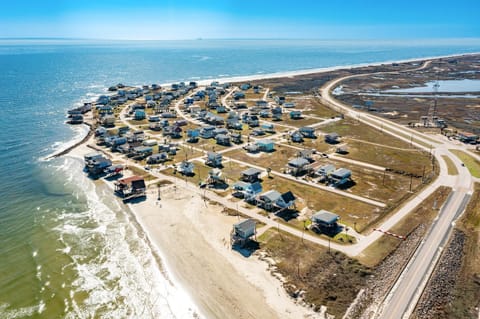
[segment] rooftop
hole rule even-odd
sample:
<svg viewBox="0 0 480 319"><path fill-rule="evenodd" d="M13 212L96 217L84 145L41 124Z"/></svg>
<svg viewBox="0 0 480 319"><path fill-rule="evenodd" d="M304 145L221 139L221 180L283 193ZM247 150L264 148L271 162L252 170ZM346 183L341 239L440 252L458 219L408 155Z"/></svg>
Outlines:
<svg viewBox="0 0 480 319"><path fill-rule="evenodd" d="M288 162L288 165L294 167L302 167L308 165L310 162L306 159L302 157L298 157L293 159Z"/></svg>
<svg viewBox="0 0 480 319"><path fill-rule="evenodd" d="M274 202L278 200L282 195L282 194L275 190L270 190L261 195L261 197L267 199L272 202Z"/></svg>
<svg viewBox="0 0 480 319"><path fill-rule="evenodd" d="M234 224L235 229L245 232L255 226L256 224L255 220L251 219L247 219L245 220Z"/></svg>
<svg viewBox="0 0 480 319"><path fill-rule="evenodd" d="M260 174L262 171L256 168L249 168L247 169L243 171L242 170L242 175L246 175L248 176Z"/></svg>
<svg viewBox="0 0 480 319"><path fill-rule="evenodd" d="M339 168L330 175L334 176L341 177L343 178L351 176L351 171L345 168Z"/></svg>
<svg viewBox="0 0 480 319"><path fill-rule="evenodd" d="M135 181L143 181L144 179L144 178L140 176L135 175L133 176L118 180L118 183L121 184L126 185L130 184Z"/></svg>
<svg viewBox="0 0 480 319"><path fill-rule="evenodd" d="M320 210L311 217L311 220L316 223L332 224L336 223L339 219L339 216L335 214L325 210Z"/></svg>

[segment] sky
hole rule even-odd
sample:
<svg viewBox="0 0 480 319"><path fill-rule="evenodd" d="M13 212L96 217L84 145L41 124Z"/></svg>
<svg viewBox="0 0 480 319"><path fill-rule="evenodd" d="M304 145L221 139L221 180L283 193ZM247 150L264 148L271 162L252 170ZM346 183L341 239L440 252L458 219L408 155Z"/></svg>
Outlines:
<svg viewBox="0 0 480 319"><path fill-rule="evenodd" d="M21 1L4 0L0 2L0 38L35 37L143 40L159 40L211 38L261 38L288 39L292 38L311 39L410 39L433 38L480 38L480 0L435 1L427 0L384 1L358 0L328 1L314 0L310 1L304 0L287 1L283 0L218 0L184 0L176 1L154 0L25 0Z"/></svg>

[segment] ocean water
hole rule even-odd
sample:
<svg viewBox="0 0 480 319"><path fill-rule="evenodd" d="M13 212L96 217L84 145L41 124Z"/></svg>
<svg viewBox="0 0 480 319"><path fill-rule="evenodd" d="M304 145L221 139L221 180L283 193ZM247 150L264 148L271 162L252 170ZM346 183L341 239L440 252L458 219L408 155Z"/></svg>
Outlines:
<svg viewBox="0 0 480 319"><path fill-rule="evenodd" d="M166 274L161 260L131 215L101 183L91 181L82 174L82 162L69 157L46 161L42 159L86 133L84 128L64 125L66 110L105 92L106 87L120 82L134 85L206 79L289 71L463 53L480 52L479 40L448 41L419 43L399 42L300 41L275 40L265 41L243 40L139 42L63 41L42 40L38 41L0 40L0 195L0 318L192 318L198 310L187 293Z"/></svg>

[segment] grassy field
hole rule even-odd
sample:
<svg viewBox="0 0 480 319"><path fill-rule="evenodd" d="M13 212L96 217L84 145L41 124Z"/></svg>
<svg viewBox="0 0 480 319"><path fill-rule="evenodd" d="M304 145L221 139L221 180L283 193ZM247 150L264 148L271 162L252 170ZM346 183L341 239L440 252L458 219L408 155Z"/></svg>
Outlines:
<svg viewBox="0 0 480 319"><path fill-rule="evenodd" d="M342 137L351 138L379 144L389 146L400 148L409 149L411 148L410 144L393 137L386 133L371 127L371 126L364 124L353 119L344 119L339 121L320 127L320 130L326 133L330 133L334 132L338 133Z"/></svg>
<svg viewBox="0 0 480 319"><path fill-rule="evenodd" d="M475 183L475 191L467 208L464 214L457 225L457 228L465 233L466 239L463 251L463 255L462 266L453 291L454 298L447 309L447 314L449 318L475 318L478 314L478 309L480 301L480 183Z"/></svg>
<svg viewBox="0 0 480 319"><path fill-rule="evenodd" d="M191 144L195 147L202 149L206 151L215 151L213 152L224 150L230 147L217 144L215 138L207 139L200 138L198 142L198 143ZM232 143L232 145L236 145L234 144ZM246 138L243 139L246 140Z"/></svg>
<svg viewBox="0 0 480 319"><path fill-rule="evenodd" d="M135 175L141 176L144 177L145 181L150 181L156 179L156 177L148 173L144 170L134 166L129 165L131 166L128 166L128 170L129 170Z"/></svg>
<svg viewBox="0 0 480 319"><path fill-rule="evenodd" d="M463 162L470 172L474 177L480 178L480 161L477 160L466 153L460 150L455 150L451 149L450 151L458 157Z"/></svg>
<svg viewBox="0 0 480 319"><path fill-rule="evenodd" d="M409 234L422 223L426 224L430 224L438 213L438 210L445 201L451 191L451 189L447 187L441 186L415 209L388 231L405 236ZM401 240L391 236L383 235L380 239L375 242L366 249L359 255L358 260L363 264L370 267L374 267L395 250L402 242ZM436 210L433 206L436 201Z"/></svg>
<svg viewBox="0 0 480 319"><path fill-rule="evenodd" d="M249 168L247 165L241 165L237 163L230 161L224 162L224 166L222 170L223 174L223 176L227 177L228 180L234 182L238 181L242 175L241 172Z"/></svg>
<svg viewBox="0 0 480 319"><path fill-rule="evenodd" d="M179 163L186 159L189 160L194 158L199 157L204 155L204 153L200 151L198 151L186 145L187 146L181 146L179 150L177 150L177 153L173 157L171 156L173 163Z"/></svg>
<svg viewBox="0 0 480 319"><path fill-rule="evenodd" d="M458 175L458 171L452 160L447 156L446 155L442 155L442 157L446 163L447 165L448 171L448 175Z"/></svg>
<svg viewBox="0 0 480 319"><path fill-rule="evenodd" d="M272 178L265 178L262 184L264 191L274 189L280 192L292 191L297 197L296 206L299 211L307 207L313 212L323 209L333 212L341 217L340 222L351 227L356 223L356 227L357 231L363 231L365 226L375 219L380 217L383 211L381 208L374 206L349 198L318 189L314 187L302 184L277 176L272 176ZM287 222L296 228L303 228L303 223L298 222L310 216L300 216L300 218L291 219Z"/></svg>
<svg viewBox="0 0 480 319"><path fill-rule="evenodd" d="M318 99L310 95L306 96L299 97L294 99L297 109L303 109L304 114L309 115L325 118L330 118L339 114L328 107L319 102Z"/></svg>
<svg viewBox="0 0 480 319"><path fill-rule="evenodd" d="M354 185L344 191L354 194L366 197L393 205L401 201L407 196L410 189L410 178L406 176L389 173L385 173L385 178L384 180L383 173L340 162L333 161L334 165L352 170L353 175ZM334 195L310 186L304 185L300 185L292 181L277 176L272 179L264 181L264 190L268 190L277 187L287 190L286 186L293 190L299 190L298 193L307 198L320 198L320 194L325 193L330 194L325 196L329 200L308 200L314 205L310 208L317 209L337 209L338 207L332 203L330 199L333 198L341 202L346 201L347 206L354 206L350 210L350 215L358 216L353 212L358 210L351 202L352 201L359 205L364 203L344 198L339 195ZM278 151L271 153L264 153L254 156L249 155L243 150L236 150L226 153L225 155L242 161L248 163L264 167L270 167L276 171L282 172L284 169L288 160L296 155L297 150L287 147L278 147ZM374 215L366 217L362 212L361 217L348 218L348 215L336 212L344 218L342 222L353 225L353 222L357 222L357 229L362 230L370 222L381 216L380 211L375 211ZM415 190L421 183L421 179L417 178L412 178L412 190ZM332 160L319 159L316 163L323 164L332 163ZM276 180L282 180L282 185L277 185ZM308 196L303 192L307 190ZM371 207L366 211L372 211ZM316 191L318 195L314 195Z"/></svg>
<svg viewBox="0 0 480 319"><path fill-rule="evenodd" d="M356 141L349 141L346 143L349 153L344 157L377 165L399 171L403 171L421 176L425 166L425 174L428 175L432 170L432 164L430 156L428 153L420 152L414 152L407 150L404 151L376 145L367 144Z"/></svg>
<svg viewBox="0 0 480 319"><path fill-rule="evenodd" d="M382 172L350 164L343 162L326 159L316 161L323 164L332 164L338 168L342 167L351 170L353 182L351 186L345 189L346 192L372 199L389 204L395 204L402 200L405 196L409 194L410 188L410 178L407 176L396 174L389 172ZM412 178L412 189L413 191L422 184L421 178Z"/></svg>
<svg viewBox="0 0 480 319"><path fill-rule="evenodd" d="M267 153L262 152L255 154L248 154L244 149L239 149L227 152L223 154L227 157L231 157L237 160L266 168L269 167L273 170L281 172L285 169L289 160L295 157L298 152L298 150L292 148L279 145L275 144L275 152Z"/></svg>
<svg viewBox="0 0 480 319"><path fill-rule="evenodd" d="M304 298L307 303L314 305L314 309L318 311L321 305L326 305L328 313L333 315L337 318L341 318L350 304L355 298L358 292L362 288L371 272L369 268L362 265L356 261L338 252L329 253L328 248L312 244L285 233L270 229L259 237L261 250L266 252L275 262L278 271L286 280L285 286L289 294L294 297L298 290L305 291Z"/></svg>
<svg viewBox="0 0 480 319"><path fill-rule="evenodd" d="M319 120L318 119L310 118L305 116L301 119L291 119L288 113L283 115L283 120L279 123L283 124L297 127L299 128L305 126L311 125L319 122Z"/></svg>
<svg viewBox="0 0 480 319"><path fill-rule="evenodd" d="M335 152L337 146L329 144L325 142L323 137L317 137L316 139L312 139L306 138L304 139L303 143L291 143L291 145L304 148L311 149L313 148L319 152L326 153Z"/></svg>

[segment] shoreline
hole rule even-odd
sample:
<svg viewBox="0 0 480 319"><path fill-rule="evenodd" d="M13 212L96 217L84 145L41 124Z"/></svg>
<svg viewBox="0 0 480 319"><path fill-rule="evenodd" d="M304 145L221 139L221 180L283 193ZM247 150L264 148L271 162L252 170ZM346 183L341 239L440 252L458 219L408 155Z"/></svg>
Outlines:
<svg viewBox="0 0 480 319"><path fill-rule="evenodd" d="M149 188L146 200L135 204L127 204L125 213L130 214L130 218L144 235L158 264L159 270L167 281L182 292L197 308L193 313L200 318L242 318L257 318L259 314L266 318L322 318L304 305L295 303L282 286L282 282L269 272L267 262L254 255L246 258L239 253L230 249L227 243L232 224L237 221L237 217L222 214L222 206L218 204L205 203L199 195L181 191L186 188L177 184L176 192L170 184L162 189L162 200L158 201L155 195L157 190ZM83 142L68 157L82 160L84 154L90 151L88 143ZM101 180L102 184L113 192L112 182ZM91 143L92 137L86 141Z"/></svg>
<svg viewBox="0 0 480 319"><path fill-rule="evenodd" d="M292 71L277 72L261 74L251 75L237 76L221 78L202 79L195 81L200 85L206 85L214 81L223 82L233 82L250 81L274 79L307 75L324 73L346 69L352 69L366 67L373 67L385 64L398 63L405 63L420 62L428 60L434 60L448 58L480 55L480 50L479 52L465 53L461 53L449 55L434 56L419 58L413 58L409 59L381 61L369 63L362 63L349 65L328 67L309 69L304 69ZM83 122L90 127L88 132L77 142L62 149L57 150L43 158L43 160L47 160L65 155L77 147L88 141L87 134L93 134L93 125ZM168 82L159 84L161 86L166 86L177 82ZM105 87L103 94L109 94ZM132 86L143 85L141 84L136 84ZM65 142L67 145L69 142Z"/></svg>
<svg viewBox="0 0 480 319"><path fill-rule="evenodd" d="M160 258L159 265L167 280L173 277L173 282L181 288L189 291L192 298L200 309L201 317L206 313L216 318L223 318L235 310L235 318L255 318L260 312L265 317L273 317L274 313L279 318L299 318L295 310L303 309L303 315L308 313L308 308L296 305L292 299L283 299L286 295L280 282L264 269L261 274L269 276L279 284L273 286L278 292L277 299L272 292L272 286L253 285L260 280L244 266L249 263L255 263L257 272L261 263L257 257L244 258L246 263L242 266L242 261L234 256L235 252L223 249L218 237L211 237L220 234L212 232L230 223L231 219L221 217L215 209L211 210L206 208L198 207L198 198L194 199L195 195L188 199L189 195L180 199L164 200L158 206L153 194L144 202L133 206L129 203L128 208L152 247L152 253ZM238 81L247 80L256 80L298 76L334 71L348 68L346 65L336 67L256 75L231 78ZM91 124L88 132L80 141L64 149L46 157L46 159L54 158L68 154L75 149L76 156L81 156L80 146L84 145L85 149L90 146L86 144L93 139L93 128ZM190 256L205 257L198 266L193 266L184 259ZM185 241L186 245L181 247L175 247L175 240L181 240L182 236L195 238L195 240ZM208 221L217 226L209 229L206 225L199 226L189 220L197 217L197 222ZM389 62L379 62L375 64L361 64L351 68L382 65ZM176 226L180 225L190 233L178 233L172 225ZM471 55L476 55L480 53L472 53L438 57L432 59ZM396 61L402 63L430 60L429 58ZM242 305L250 307L255 304L253 313L246 309L241 309ZM206 280L211 285L207 288L201 286ZM199 84L214 81L213 79L198 81ZM234 298L224 292L238 293ZM248 278L244 281L240 280L246 273ZM267 278L261 278L266 282L273 284ZM213 219L225 220L222 224ZM222 271L222 276L215 275L218 271ZM161 209L162 217L158 213L157 208ZM186 207L193 204L195 209ZM286 309L285 313L281 313L281 308ZM252 293L245 293L248 289ZM221 285L214 281L219 280ZM287 307L285 300L289 301ZM279 286L282 292L278 291ZM227 276L222 278L228 272Z"/></svg>
<svg viewBox="0 0 480 319"><path fill-rule="evenodd" d="M229 77L213 77L210 79L200 79L195 82L201 85L205 85L214 81L223 82L232 82L251 81L272 79L276 79L286 77L291 77L336 71L344 69L353 69L365 67L373 67L385 64L421 62L427 60L433 60L449 58L480 55L480 50L479 52L461 53L447 55L420 57L398 60L391 60L361 63L345 65L341 65L326 67L286 71L282 71L269 73L233 76ZM169 82L167 83L161 83L160 86L170 85L177 82Z"/></svg>

